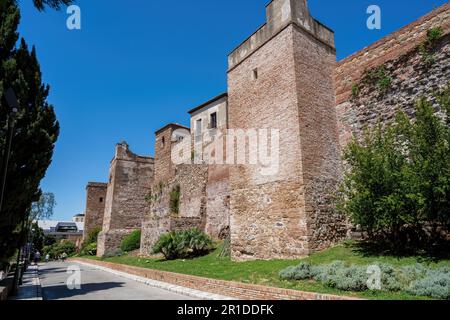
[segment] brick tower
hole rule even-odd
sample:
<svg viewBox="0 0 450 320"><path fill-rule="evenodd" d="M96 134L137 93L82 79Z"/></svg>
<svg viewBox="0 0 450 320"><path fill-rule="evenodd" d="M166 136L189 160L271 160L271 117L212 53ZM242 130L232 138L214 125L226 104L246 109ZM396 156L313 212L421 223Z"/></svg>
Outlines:
<svg viewBox="0 0 450 320"><path fill-rule="evenodd" d="M231 199L231 247L232 257L237 260L286 258L297 258L328 246L346 235L345 220L335 214L331 205L330 197L340 176L340 159L332 75L336 61L333 32L311 17L305 0L275 0L267 5L267 22L229 55L228 85L229 105L229 129L278 129L280 134L279 169L275 175L262 176L259 165L241 165L232 167L230 175Z"/></svg>
<svg viewBox="0 0 450 320"><path fill-rule="evenodd" d="M98 228L102 230L105 207L106 196L107 190L107 183L102 183L90 182L86 187L86 198L85 221L84 225L83 242L89 236L91 232Z"/></svg>
<svg viewBox="0 0 450 320"><path fill-rule="evenodd" d="M135 230L141 229L142 221L148 209L148 204L145 199L150 189L154 174L154 159L149 157L144 157L133 154L126 143L123 142L116 145L116 151L115 156L110 165L110 175L107 190L102 232L99 234L97 255L102 256L112 253L120 248L123 238Z"/></svg>

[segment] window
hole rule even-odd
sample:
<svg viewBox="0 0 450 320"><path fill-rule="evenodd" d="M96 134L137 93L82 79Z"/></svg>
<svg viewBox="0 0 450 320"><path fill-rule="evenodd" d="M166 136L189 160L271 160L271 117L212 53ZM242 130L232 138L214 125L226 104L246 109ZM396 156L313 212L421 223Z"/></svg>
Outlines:
<svg viewBox="0 0 450 320"><path fill-rule="evenodd" d="M165 145L165 138L163 135L162 140L162 146L164 149Z"/></svg>
<svg viewBox="0 0 450 320"><path fill-rule="evenodd" d="M257 80L258 78L258 70L256 67L253 71L252 76L253 80Z"/></svg>
<svg viewBox="0 0 450 320"><path fill-rule="evenodd" d="M199 136L201 136L202 130L202 119L198 119L196 122L196 134L197 138Z"/></svg>
<svg viewBox="0 0 450 320"><path fill-rule="evenodd" d="M210 115L210 128L212 129L216 129L217 127L217 113L215 112Z"/></svg>
<svg viewBox="0 0 450 320"><path fill-rule="evenodd" d="M103 197L100 197L99 201L101 202L99 203L103 203Z"/></svg>

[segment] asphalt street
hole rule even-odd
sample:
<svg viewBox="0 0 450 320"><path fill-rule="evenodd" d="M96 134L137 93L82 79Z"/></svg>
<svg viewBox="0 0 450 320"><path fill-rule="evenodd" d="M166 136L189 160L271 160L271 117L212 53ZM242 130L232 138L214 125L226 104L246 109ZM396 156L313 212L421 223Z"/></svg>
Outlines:
<svg viewBox="0 0 450 320"><path fill-rule="evenodd" d="M45 264L41 264L39 268L43 299L46 300L193 300L193 298L175 293L162 289L153 287L103 271L91 267L70 262L52 262ZM68 268L77 270L79 268L80 272L72 272L68 273ZM78 283L80 284L78 289Z"/></svg>

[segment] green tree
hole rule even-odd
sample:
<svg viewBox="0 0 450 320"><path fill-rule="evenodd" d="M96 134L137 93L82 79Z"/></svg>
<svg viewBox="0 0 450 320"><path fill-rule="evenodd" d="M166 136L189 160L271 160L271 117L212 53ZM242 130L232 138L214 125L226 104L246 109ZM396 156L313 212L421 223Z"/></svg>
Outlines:
<svg viewBox="0 0 450 320"><path fill-rule="evenodd" d="M38 226L37 222L33 222L31 228L30 233L31 241L33 248L34 251L38 251L42 253L45 242L45 237L43 229Z"/></svg>
<svg viewBox="0 0 450 320"><path fill-rule="evenodd" d="M43 11L47 7L58 10L63 6L68 5L74 2L73 0L32 0L34 5L39 11ZM0 0L2 2L8 0ZM17 4L17 0L13 1Z"/></svg>
<svg viewBox="0 0 450 320"><path fill-rule="evenodd" d="M53 211L56 204L55 197L53 193L47 193L49 192L45 193L42 193L42 194L37 202L32 203L30 217L29 215L29 220L33 221L38 220L44 220L48 219L53 215Z"/></svg>
<svg viewBox="0 0 450 320"><path fill-rule="evenodd" d="M0 97L11 86L19 99L20 109L16 117L15 126L3 205L0 215L0 260L9 257L13 254L19 243L24 243L25 237L23 223L27 223L26 218L30 212L32 204L41 198L40 182L51 162L55 143L59 134L59 126L53 108L47 101L49 86L43 84L40 68L34 46L30 52L24 39L16 46L17 41L19 36L17 30L20 18L19 10L13 0L1 0L0 5ZM0 110L0 146L1 158L5 149L8 111L5 104L2 104Z"/></svg>
<svg viewBox="0 0 450 320"><path fill-rule="evenodd" d="M442 111L447 114L445 122L436 115L433 106L425 98L417 102L415 121L411 121L404 113L399 113L394 123L383 128L380 124L375 130L367 131L361 141L355 140L348 145L344 158L351 169L345 174L339 208L348 214L353 223L362 227L373 238L383 238L395 249L401 250L422 248L436 245L441 239L441 231L449 230L450 222L450 154L449 101L450 85L438 97ZM430 227L432 237L428 236Z"/></svg>
<svg viewBox="0 0 450 320"><path fill-rule="evenodd" d="M44 238L44 246L50 246L56 243L57 241L55 236L51 235L45 235Z"/></svg>
<svg viewBox="0 0 450 320"><path fill-rule="evenodd" d="M59 10L63 5L67 5L73 2L73 0L33 0L34 5L37 9L41 11L45 9L45 6L47 6L53 9Z"/></svg>

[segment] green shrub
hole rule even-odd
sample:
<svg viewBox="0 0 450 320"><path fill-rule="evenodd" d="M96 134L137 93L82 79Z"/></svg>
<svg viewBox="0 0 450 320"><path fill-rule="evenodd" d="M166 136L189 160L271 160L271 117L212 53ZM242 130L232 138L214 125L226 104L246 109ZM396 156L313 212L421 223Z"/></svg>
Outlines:
<svg viewBox="0 0 450 320"><path fill-rule="evenodd" d="M385 66L383 65L382 65L378 67L371 70L367 72L363 80L363 82L369 85L371 85L375 84L381 92L386 92L389 88L393 80L393 79L388 73Z"/></svg>
<svg viewBox="0 0 450 320"><path fill-rule="evenodd" d="M387 291L394 292L403 290L404 284L402 281L401 272L394 269L391 265L385 264L376 264L380 267L381 273L381 282L382 290Z"/></svg>
<svg viewBox="0 0 450 320"><path fill-rule="evenodd" d="M94 242L83 247L81 251L80 250L80 255L85 256L96 256L97 252L97 244L98 243Z"/></svg>
<svg viewBox="0 0 450 320"><path fill-rule="evenodd" d="M404 285L409 286L409 284L419 279L425 278L428 268L422 264L418 263L416 264L407 266L403 266L400 270L400 280Z"/></svg>
<svg viewBox="0 0 450 320"><path fill-rule="evenodd" d="M60 257L63 253L66 253L68 257L69 256L73 256L76 252L77 248L74 242L67 240L65 240L59 243L56 243L50 246L45 246L43 249L44 255L49 254L50 258L52 259L56 259Z"/></svg>
<svg viewBox="0 0 450 320"><path fill-rule="evenodd" d="M229 258L231 255L231 237L228 236L223 242L219 255L220 258Z"/></svg>
<svg viewBox="0 0 450 320"><path fill-rule="evenodd" d="M310 267L310 277L319 282L327 286L347 291L362 291L367 290L367 284L368 276L366 267L358 266L346 266L344 262L340 261L336 261L330 264Z"/></svg>
<svg viewBox="0 0 450 320"><path fill-rule="evenodd" d="M99 227L97 227L92 230L89 233L87 237L83 243L80 251L80 255L89 256L96 256L97 246L98 237L99 233L103 230Z"/></svg>
<svg viewBox="0 0 450 320"><path fill-rule="evenodd" d="M311 268L311 274L313 278L317 281L324 283L326 283L330 276L333 276L337 274L340 269L345 268L345 263L341 261L336 261L332 263L327 265L323 265L315 266Z"/></svg>
<svg viewBox="0 0 450 320"><path fill-rule="evenodd" d="M327 282L326 282L328 286L336 288L341 290L348 291L363 291L367 290L367 283L368 279L367 268L363 266L351 266L349 267L345 267L337 270L336 274L328 276Z"/></svg>
<svg viewBox="0 0 450 320"><path fill-rule="evenodd" d="M361 89L359 85L357 84L353 84L352 87L352 97L355 98L359 95Z"/></svg>
<svg viewBox="0 0 450 320"><path fill-rule="evenodd" d="M181 258L194 257L200 256L208 253L213 247L213 243L210 237L198 229L191 229L191 230L179 232L172 232L162 235L153 248L153 252L163 254L166 260L173 260Z"/></svg>
<svg viewBox="0 0 450 320"><path fill-rule="evenodd" d="M93 243L97 243L98 236L99 234L102 230L100 227L97 227L90 231L85 241L84 240L84 244L88 245Z"/></svg>
<svg viewBox="0 0 450 320"><path fill-rule="evenodd" d="M433 298L450 300L450 275L449 268L443 268L435 270L429 270L424 278L417 280L412 283L408 289L408 293L419 296L428 296Z"/></svg>
<svg viewBox="0 0 450 320"><path fill-rule="evenodd" d="M134 231L123 239L121 245L121 250L124 252L130 252L136 250L140 248L141 236L141 231L139 230L135 230L137 231Z"/></svg>
<svg viewBox="0 0 450 320"><path fill-rule="evenodd" d="M433 53L432 52L433 48L438 40L443 36L444 32L443 28L441 27L437 27L431 29L427 31L427 37L425 41L419 46L419 53L421 54L422 58L426 64L433 64L435 61L435 57Z"/></svg>
<svg viewBox="0 0 450 320"><path fill-rule="evenodd" d="M181 258L186 255L186 245L182 234L178 232L171 232L166 234L161 235L161 236L153 248L153 252L157 254L158 253L162 253L166 260L173 260Z"/></svg>
<svg viewBox="0 0 450 320"><path fill-rule="evenodd" d="M119 257L124 255L124 253L121 249L117 249L111 252L106 253L103 257L104 258L110 258Z"/></svg>
<svg viewBox="0 0 450 320"><path fill-rule="evenodd" d="M170 194L170 205L171 213L178 214L179 212L180 198L181 194L181 190L179 185L178 185L174 187Z"/></svg>
<svg viewBox="0 0 450 320"><path fill-rule="evenodd" d="M420 264L402 267L397 269L390 265L386 264L375 264L381 269L381 291L394 292L402 291L413 295L422 296L427 296L442 299L450 299L450 267L442 267L438 269L433 269ZM292 266L282 270L279 274L280 278L284 280L305 280L312 279L323 284L323 285L345 291L354 291L358 292L368 290L368 283L369 277L368 270L368 266L356 266L358 265L347 266L341 261L336 261L330 264L313 266L308 263L303 262L296 266Z"/></svg>
<svg viewBox="0 0 450 320"><path fill-rule="evenodd" d="M298 266L291 266L283 270L279 273L280 277L281 278L287 280L302 280L311 278L311 265L308 263L301 262Z"/></svg>
<svg viewBox="0 0 450 320"><path fill-rule="evenodd" d="M195 229L188 230L182 233L187 245L189 255L197 257L197 256L201 256L206 254L213 248L213 243L210 237L205 233L195 228Z"/></svg>
<svg viewBox="0 0 450 320"><path fill-rule="evenodd" d="M374 240L383 240L385 247L397 252L415 251L419 248L428 249L440 239L441 232L435 227L431 230L431 238L425 227L430 226L450 226L450 190L449 186L450 176L450 127L435 115L435 110L430 102L423 99L416 104L416 121L412 121L403 113L399 113L394 123L383 128L380 123L375 130L367 131L360 141L356 139L349 144L345 152L345 160L350 169L345 175L339 206L341 211L349 216L354 225L359 225ZM450 117L450 108L444 104L450 100L441 97L442 109ZM449 95L450 89L447 89L444 97Z"/></svg>

